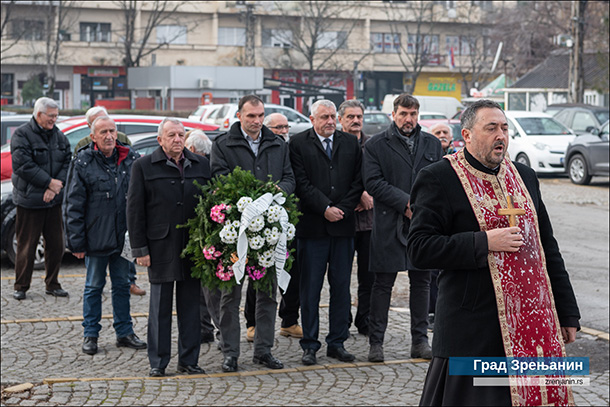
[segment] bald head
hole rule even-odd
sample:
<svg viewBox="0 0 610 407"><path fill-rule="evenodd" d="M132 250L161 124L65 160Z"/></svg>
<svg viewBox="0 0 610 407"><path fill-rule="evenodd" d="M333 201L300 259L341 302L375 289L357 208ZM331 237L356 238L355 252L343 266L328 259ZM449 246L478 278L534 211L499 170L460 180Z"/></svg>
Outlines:
<svg viewBox="0 0 610 407"><path fill-rule="evenodd" d="M274 134L281 136L286 139L288 135L289 131L289 126L287 118L283 114L279 113L273 113L267 116L266 116L263 124L267 127L272 130Z"/></svg>

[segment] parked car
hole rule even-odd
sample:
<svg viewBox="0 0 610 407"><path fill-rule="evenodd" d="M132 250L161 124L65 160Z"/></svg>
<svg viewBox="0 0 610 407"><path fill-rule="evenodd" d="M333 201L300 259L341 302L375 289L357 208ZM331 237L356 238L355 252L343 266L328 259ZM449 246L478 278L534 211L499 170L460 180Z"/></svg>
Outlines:
<svg viewBox="0 0 610 407"><path fill-rule="evenodd" d="M576 184L585 185L589 183L592 177L600 175L605 176L609 176L609 123L607 120L604 124L590 133L585 133L576 137L570 144L567 150L565 158L566 170L572 182Z"/></svg>
<svg viewBox="0 0 610 407"><path fill-rule="evenodd" d="M419 114L419 120L426 120L441 119L448 120L447 116L444 114L440 112L420 111Z"/></svg>
<svg viewBox="0 0 610 407"><path fill-rule="evenodd" d="M12 159L10 149L10 144L6 143L8 144L3 145L0 151L0 182L6 179L10 179L12 174Z"/></svg>
<svg viewBox="0 0 610 407"><path fill-rule="evenodd" d="M14 113L12 112L4 112L0 117L0 126L1 130L0 145L4 145L11 142L10 140L15 130L22 125L30 121L32 114L13 114L9 115L4 113ZM59 116L57 121L63 120L68 118L68 116Z"/></svg>
<svg viewBox="0 0 610 407"><path fill-rule="evenodd" d="M387 129L391 125L392 121L386 114L380 111L368 111L363 113L363 125L362 130L365 134L369 135L373 135L381 132Z"/></svg>
<svg viewBox="0 0 610 407"><path fill-rule="evenodd" d="M539 173L564 173L564 158L568 145L575 137L573 132L548 114L538 112L516 111L505 111L508 122L510 139L508 148L508 152L512 160L519 162L532 168Z"/></svg>
<svg viewBox="0 0 610 407"><path fill-rule="evenodd" d="M188 117L189 120L198 121L203 123L207 123L212 124L213 122L211 123L207 121L209 117L220 109L224 105L220 104L210 104L206 105L199 105L197 109Z"/></svg>
<svg viewBox="0 0 610 407"><path fill-rule="evenodd" d="M312 127L311 122L307 117L295 110L289 107L273 104L265 104L265 117L273 113L280 113L287 117L288 123L290 126L289 136L299 133ZM229 129L238 119L236 115L238 111L238 105L234 103L230 103L224 105L216 114L215 124L220 126L219 130L224 131L228 131Z"/></svg>
<svg viewBox="0 0 610 407"><path fill-rule="evenodd" d="M555 105L550 105L545 112L554 112L553 117L577 134L590 133L596 129L599 129L601 125L610 119L610 111L607 107L603 107L584 104L557 104Z"/></svg>

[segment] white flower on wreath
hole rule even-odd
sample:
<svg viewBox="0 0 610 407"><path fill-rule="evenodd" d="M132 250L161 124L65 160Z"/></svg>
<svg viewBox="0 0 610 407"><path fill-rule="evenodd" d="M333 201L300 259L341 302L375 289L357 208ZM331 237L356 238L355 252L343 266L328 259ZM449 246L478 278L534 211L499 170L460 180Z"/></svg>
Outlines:
<svg viewBox="0 0 610 407"><path fill-rule="evenodd" d="M273 223L278 222L280 218L281 208L279 205L274 204L269 207L267 211L266 210L268 222Z"/></svg>
<svg viewBox="0 0 610 407"><path fill-rule="evenodd" d="M256 217L249 223L248 230L252 232L257 232L263 229L265 225L265 221L263 216L261 215L260 215Z"/></svg>
<svg viewBox="0 0 610 407"><path fill-rule="evenodd" d="M280 232L277 227L273 227L272 229L266 228L264 231L265 238L268 243L272 245L276 245L278 241L280 236Z"/></svg>
<svg viewBox="0 0 610 407"><path fill-rule="evenodd" d="M275 253L273 249L268 249L259 254L259 258L258 260L260 265L264 267L269 267L273 265L274 263L274 257Z"/></svg>
<svg viewBox="0 0 610 407"><path fill-rule="evenodd" d="M232 224L228 224L223 227L223 229L219 232L219 236L222 242L228 244L232 244L236 242L237 240L238 235L237 230L233 226Z"/></svg>
<svg viewBox="0 0 610 407"><path fill-rule="evenodd" d="M253 250L257 250L263 247L264 243L265 243L265 239L259 235L254 235L248 239L250 248Z"/></svg>
<svg viewBox="0 0 610 407"><path fill-rule="evenodd" d="M236 220L232 222L232 226L236 229L239 229L240 227L240 221L238 220Z"/></svg>
<svg viewBox="0 0 610 407"><path fill-rule="evenodd" d="M296 228L293 224L289 223L287 229L286 234L287 240L292 240L295 236Z"/></svg>
<svg viewBox="0 0 610 407"><path fill-rule="evenodd" d="M254 201L253 200L251 197L241 197L237 203L237 207L239 212L242 213L247 205Z"/></svg>

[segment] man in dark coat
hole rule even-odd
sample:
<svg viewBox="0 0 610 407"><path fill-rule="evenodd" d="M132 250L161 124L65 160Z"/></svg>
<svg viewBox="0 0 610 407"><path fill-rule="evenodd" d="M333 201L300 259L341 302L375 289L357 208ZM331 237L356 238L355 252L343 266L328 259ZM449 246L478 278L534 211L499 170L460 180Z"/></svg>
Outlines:
<svg viewBox="0 0 610 407"><path fill-rule="evenodd" d="M483 100L473 104L462 115L462 132L466 145L464 149L421 171L414 185L411 196L413 214L407 249L411 260L417 267L441 269L433 343L433 357L423 390L421 405L511 405L510 387L473 386L473 376L448 375L448 357L509 357L507 350L520 342L531 342L524 337L508 343L503 340L504 330L495 293L498 288L492 279L492 264L495 269L501 266L495 259L500 255L508 263L509 255L533 249L546 260L546 270L552 290L560 332L556 333L567 343L574 342L580 316L573 290L539 189L539 183L533 170L517 163L510 163L505 157L509 142L507 121L501 108L494 102ZM527 208L530 201L537 216L537 228L520 221L519 226L508 227L508 221L501 216L492 222L496 225L482 229L483 216L479 209L474 210L469 197L474 197L482 188L472 189L466 194L464 173L473 182L498 183L496 190L508 193L508 171L513 164L522 182L512 183L510 187L522 185L527 200L519 200L520 208ZM542 295L535 298L521 298L521 314L525 316L526 304L531 301L534 305L536 314L542 315ZM482 208L492 205L500 205L500 201L489 195L476 206ZM542 332L535 319L527 316L525 323ZM526 245L527 235L538 234L533 245ZM511 268L505 275L522 275L518 268ZM462 163L468 171L459 173L457 163ZM546 320L542 325L553 327L555 322ZM532 272L532 260L527 268L526 274ZM535 289L533 282L525 285ZM512 291L523 292L518 286ZM518 330L518 324L511 329ZM536 341L536 334L530 340Z"/></svg>
<svg viewBox="0 0 610 407"><path fill-rule="evenodd" d="M65 136L55 125L58 116L59 106L53 99L42 97L35 102L32 120L17 129L11 139L13 198L17 210L15 231L17 242L17 251L15 263L15 280L13 297L18 300L26 299L26 291L30 288L35 252L41 232L45 240L46 294L64 298L69 294L62 289L58 279L59 270L64 252L63 225L61 210L63 191L71 156L69 142Z"/></svg>
<svg viewBox="0 0 610 407"><path fill-rule="evenodd" d="M127 230L126 215L126 200L132 165L137 156L129 147L117 142L117 134L115 122L107 116L99 116L91 125L91 143L86 147L82 147L70 166L64 203L67 244L74 256L80 259L85 258L87 273L83 298L83 313L84 341L82 347L84 353L92 355L96 353L102 313L102 293L106 280L106 271L108 267L112 285L113 324L117 339L117 346L138 349L146 349L146 343L142 341L134 334L130 311L130 290L129 271L131 262L121 256Z"/></svg>
<svg viewBox="0 0 610 407"><path fill-rule="evenodd" d="M201 190L194 185L194 180L203 185L210 180L209 161L204 157L193 153L184 147L185 133L182 123L178 119L166 118L159 125L158 141L161 146L152 153L136 161L133 166L128 196L127 219L132 253L136 258L137 264L147 267L151 288L148 327L148 354L151 367L150 375L154 377L164 376L166 367L171 357L171 336L172 300L175 284L176 290L176 307L178 322L178 371L190 374L205 373L198 365L200 346L199 312L200 282L191 277L192 261L179 257L188 240L187 228L176 228L195 215L195 210Z"/></svg>
<svg viewBox="0 0 610 407"><path fill-rule="evenodd" d="M278 183L278 187L288 195L294 192L295 182L289 159L288 147L284 140L263 126L264 114L264 105L261 99L253 94L240 98L238 115L239 121L233 124L229 132L218 137L212 145L211 166L213 175L226 175L238 166L252 173L258 179L265 182L272 176L272 180ZM272 369L281 369L284 365L270 353L274 342L275 320L277 309L277 276L275 276L271 295L262 291L256 292L256 310L255 314L256 330L254 338L254 352L253 361L264 365ZM237 362L240 352L239 339L240 335L239 306L241 299L242 286L238 284L230 291L222 293L220 308L220 327L224 360L221 368L226 372L233 372L237 370Z"/></svg>
<svg viewBox="0 0 610 407"><path fill-rule="evenodd" d="M327 356L348 362L354 360L354 356L345 350L343 343L348 338L349 318L351 302L349 289L354 249L353 241L355 232L354 210L363 191L361 179L361 149L356 136L336 130L336 107L330 100L319 100L311 106L313 128L293 136L290 141L290 156L297 185L296 189L302 215L297 226L297 259L301 275L300 290L303 337L300 342L303 351L302 364L311 365L318 363L316 355L322 344L318 341L319 329L319 302L327 267L330 289L329 332L326 338Z"/></svg>
<svg viewBox="0 0 610 407"><path fill-rule="evenodd" d="M368 360L374 362L384 361L383 348L384 336L387 326L392 290L399 271L409 270L410 292L409 301L411 321L411 358L431 358L431 352L427 337L430 272L425 270L417 270L408 263L406 252L406 239L408 233L411 213L409 205L411 188L417 174L424 167L439 160L443 156L439 140L430 134L422 132L418 120L419 103L415 97L403 93L394 101L393 124L384 132L373 137L365 146L363 165L363 176L365 188L373 197L375 202L373 228L371 239L371 251L370 270L376 273L371 296L371 307L369 319L369 336L370 350Z"/></svg>
<svg viewBox="0 0 610 407"><path fill-rule="evenodd" d="M358 204L355 209L356 232L354 242L354 247L357 254L357 276L358 280L357 303L357 310L354 323L359 333L368 336L369 330L368 326L371 294L375 274L369 272L370 252L370 244L373 222L373 198L367 191L363 191ZM362 132L364 105L356 99L343 101L338 110L338 119L344 131L357 137L363 151L365 143L371 138Z"/></svg>

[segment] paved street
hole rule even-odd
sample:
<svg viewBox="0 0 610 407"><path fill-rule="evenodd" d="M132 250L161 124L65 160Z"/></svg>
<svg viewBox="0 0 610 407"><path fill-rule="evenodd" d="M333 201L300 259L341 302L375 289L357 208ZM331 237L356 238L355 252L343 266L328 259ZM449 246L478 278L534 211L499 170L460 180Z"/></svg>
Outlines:
<svg viewBox="0 0 610 407"><path fill-rule="evenodd" d="M408 300L408 276L402 272L395 288L385 348L386 363L372 364L366 361L368 350L366 338L353 329L345 347L357 356L355 363L340 363L325 356L325 345L318 354L319 366L305 367L300 363L301 351L297 340L277 336L273 353L285 363L285 369L277 371L263 370L252 362L252 344L245 341L242 323L242 354L239 360L240 371L235 374L224 374L220 367L222 356L216 345L202 345L200 363L208 374L196 377L174 376L158 379L148 378L147 352L115 347L111 316L110 289L108 285L104 291L102 331L99 341L100 352L93 356L84 355L80 349L82 341L82 291L84 283L84 263L66 255L59 280L70 293L70 298L56 298L44 294L43 273L37 271L26 300L19 302L12 299L14 270L3 261L1 272L1 367L2 405L245 405L414 405L418 403L428 365L426 361L410 359ZM579 332L577 343L568 346L568 355L588 356L601 352L601 363L591 363L591 386L573 388L577 405L609 405L608 345L607 314L607 293L606 297L605 319L597 316L589 321L600 325L598 330L588 329L583 311L583 331ZM146 339L146 314L148 310L148 295L141 297L131 297L135 331L142 339ZM328 290L325 286L321 309L321 335L327 332ZM605 258L607 262L607 186L599 195L606 198L605 202L589 203L605 211ZM553 180L543 180L543 193L546 199L559 200L562 205L569 204L554 195ZM9 393L4 391L6 387L30 382L34 387L23 392ZM174 354L166 372L176 374L176 325L174 320ZM138 281L142 288L149 289L146 273L139 268ZM352 279L352 297L356 298L355 272ZM555 209L548 204L551 215L555 220ZM580 299L588 296L576 289Z"/></svg>

